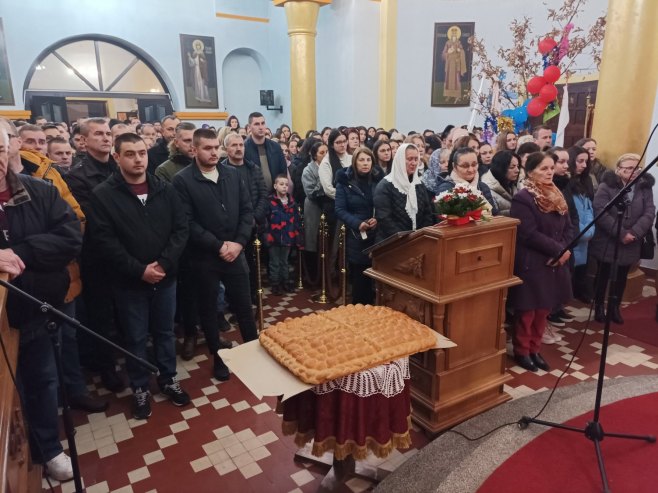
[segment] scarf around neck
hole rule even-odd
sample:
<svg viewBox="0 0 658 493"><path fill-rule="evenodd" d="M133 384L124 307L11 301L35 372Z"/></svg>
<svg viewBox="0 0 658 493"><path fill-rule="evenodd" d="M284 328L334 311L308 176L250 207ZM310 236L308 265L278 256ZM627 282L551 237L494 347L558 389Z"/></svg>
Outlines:
<svg viewBox="0 0 658 493"><path fill-rule="evenodd" d="M436 195L438 194L438 184L443 181L440 175L440 165L439 156L442 149L437 149L431 154L428 167L421 177L422 182L430 192Z"/></svg>
<svg viewBox="0 0 658 493"><path fill-rule="evenodd" d="M527 176L523 182L524 186L533 197L536 204L540 211L545 213L556 212L563 216L568 213L568 207L566 201L562 193L554 183L547 184L543 184Z"/></svg>
<svg viewBox="0 0 658 493"><path fill-rule="evenodd" d="M406 149L411 144L402 144L396 153L391 166L391 172L383 178L392 183L396 190L406 196L405 210L412 222L412 229L416 231L416 218L418 211L418 204L416 192L416 186L422 184L418 174L418 169L414 172L411 182L406 170Z"/></svg>
<svg viewBox="0 0 658 493"><path fill-rule="evenodd" d="M483 210L487 213L491 213L493 209L492 205L484 196L480 190L478 186L480 180L479 173L476 172L474 179L470 182L469 182L458 176L455 170L453 169L450 175L450 177L454 182L456 186L459 185L469 188L470 190L483 196L484 198L484 203Z"/></svg>

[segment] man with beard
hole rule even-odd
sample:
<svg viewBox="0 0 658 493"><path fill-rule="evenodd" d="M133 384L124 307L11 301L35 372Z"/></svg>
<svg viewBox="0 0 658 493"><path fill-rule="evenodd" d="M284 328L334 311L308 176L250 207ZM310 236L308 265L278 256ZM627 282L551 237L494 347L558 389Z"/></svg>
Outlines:
<svg viewBox="0 0 658 493"><path fill-rule="evenodd" d="M160 178L170 183L172 182L174 175L186 167L193 162L193 154L192 147L193 133L196 128L193 123L183 122L176 127L174 139L169 144L169 159L161 164L157 167L154 174Z"/></svg>
<svg viewBox="0 0 658 493"><path fill-rule="evenodd" d="M176 128L180 122L180 120L174 116L168 115L162 119L160 133L161 131L162 138L157 141L154 146L149 149L148 154L148 173L154 173L157 167L168 159L169 153L168 144L175 138Z"/></svg>
<svg viewBox="0 0 658 493"><path fill-rule="evenodd" d="M214 357L213 376L222 382L229 379L228 369L217 353L220 347L218 330L217 301L220 280L224 283L229 301L235 312L243 340L247 342L257 338L257 331L250 301L248 267L243 250L250 239L254 222L253 210L249 190L236 169L219 164L220 142L212 129L197 129L193 135L193 147L195 155L195 163L179 172L174 178L173 183L181 198L190 223L190 235L187 249L198 288L199 317L210 353Z"/></svg>

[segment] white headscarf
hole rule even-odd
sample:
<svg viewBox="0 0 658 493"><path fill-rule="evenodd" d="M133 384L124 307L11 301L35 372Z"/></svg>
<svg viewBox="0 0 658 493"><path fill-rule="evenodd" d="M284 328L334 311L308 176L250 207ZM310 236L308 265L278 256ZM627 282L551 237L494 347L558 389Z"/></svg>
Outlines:
<svg viewBox="0 0 658 493"><path fill-rule="evenodd" d="M416 191L416 186L422 183L418 173L418 166L416 169L410 182L406 167L406 150L410 147L417 150L416 146L412 144L402 144L397 150L392 163L391 172L383 178L394 184L395 189L406 196L406 202L405 209L412 222L413 230L416 230L416 216L418 212L418 205Z"/></svg>

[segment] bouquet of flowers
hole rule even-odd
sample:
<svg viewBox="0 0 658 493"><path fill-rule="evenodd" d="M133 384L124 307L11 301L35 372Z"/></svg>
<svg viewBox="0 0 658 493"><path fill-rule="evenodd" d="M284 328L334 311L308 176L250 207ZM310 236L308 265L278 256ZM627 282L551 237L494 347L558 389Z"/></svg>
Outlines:
<svg viewBox="0 0 658 493"><path fill-rule="evenodd" d="M440 215L442 219L452 219L473 217L475 220L480 218L482 211L487 201L479 190L474 191L469 188L458 185L451 190L445 191L436 196L434 200L434 208L436 213Z"/></svg>

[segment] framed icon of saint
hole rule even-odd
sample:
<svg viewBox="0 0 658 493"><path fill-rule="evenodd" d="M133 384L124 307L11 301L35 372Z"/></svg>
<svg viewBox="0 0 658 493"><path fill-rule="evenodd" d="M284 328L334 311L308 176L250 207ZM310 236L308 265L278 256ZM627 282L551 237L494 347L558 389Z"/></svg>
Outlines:
<svg viewBox="0 0 658 493"><path fill-rule="evenodd" d="M431 106L470 106L472 67L472 60L473 56L470 41L474 34L474 22L459 22L457 23L435 23L434 35L433 66L432 75Z"/></svg>
<svg viewBox="0 0 658 493"><path fill-rule="evenodd" d="M180 34L181 52L184 85L185 91L185 103L187 108L218 108L218 98L217 75L215 54L214 37Z"/></svg>

